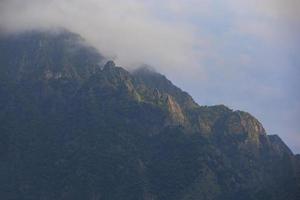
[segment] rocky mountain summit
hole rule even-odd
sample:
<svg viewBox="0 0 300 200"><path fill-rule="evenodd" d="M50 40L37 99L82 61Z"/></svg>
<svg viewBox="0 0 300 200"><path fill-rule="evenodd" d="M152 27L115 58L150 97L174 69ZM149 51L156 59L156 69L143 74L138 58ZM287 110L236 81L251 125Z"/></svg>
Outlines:
<svg viewBox="0 0 300 200"><path fill-rule="evenodd" d="M300 199L300 156L295 156L277 135L268 135L260 122L250 114L242 111L234 111L223 105L211 106L199 106L191 96L174 85L164 76L147 68L143 68L130 72L110 61L84 42L78 35L64 31L59 33L31 32L0 37L0 199L31 200L39 199L52 200L107 200L111 199L136 200L258 200L293 200Z"/></svg>

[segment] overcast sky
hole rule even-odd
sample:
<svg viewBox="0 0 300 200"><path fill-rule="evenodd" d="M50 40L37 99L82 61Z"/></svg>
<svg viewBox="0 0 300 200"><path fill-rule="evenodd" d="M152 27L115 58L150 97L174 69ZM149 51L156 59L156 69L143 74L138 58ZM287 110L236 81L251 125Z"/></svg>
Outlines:
<svg viewBox="0 0 300 200"><path fill-rule="evenodd" d="M300 0L294 0L154 0L150 1L142 0L0 0L0 30L8 32L12 32L36 29L53 29L60 26L80 34L103 54L126 68L131 69L144 63L151 65L158 71L165 74L176 84L191 94L199 104L204 105L224 104L234 109L244 110L250 112L261 121L269 134L278 134L289 146L296 153L300 153L300 97L299 89L300 65Z"/></svg>

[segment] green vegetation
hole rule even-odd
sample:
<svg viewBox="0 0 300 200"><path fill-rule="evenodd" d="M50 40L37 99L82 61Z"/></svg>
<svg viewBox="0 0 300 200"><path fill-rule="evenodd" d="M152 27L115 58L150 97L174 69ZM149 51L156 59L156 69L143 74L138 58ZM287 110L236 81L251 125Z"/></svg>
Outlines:
<svg viewBox="0 0 300 200"><path fill-rule="evenodd" d="M234 200L295 200L300 198L300 159L291 152L278 136L268 136L261 125L251 114L239 111L233 111L225 106L200 106L185 92L176 87L165 76L143 68L131 73L109 61L104 66L105 58L94 49L83 44L79 36L66 32L60 34L38 33L35 32L0 38L0 199L29 200L41 199L50 200L80 200L84 199L97 200L197 200Z"/></svg>

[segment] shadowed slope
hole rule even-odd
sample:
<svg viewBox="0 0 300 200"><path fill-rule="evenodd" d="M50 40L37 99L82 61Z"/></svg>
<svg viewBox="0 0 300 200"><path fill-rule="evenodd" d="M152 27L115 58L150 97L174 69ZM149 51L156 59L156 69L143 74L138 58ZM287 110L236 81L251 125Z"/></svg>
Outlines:
<svg viewBox="0 0 300 200"><path fill-rule="evenodd" d="M80 37L68 32L54 34L33 32L0 39L0 65L1 69L0 84L0 132L1 136L0 155L0 196L6 199L112 199L161 200L168 199L177 200L198 199L209 200L244 199L248 200L281 199L296 199L299 194L299 161L278 136L268 136L259 122L247 112L234 111L222 105L209 107L197 105L190 96L175 86L163 75L143 69L131 73L109 61L102 66L104 58L92 48L82 45Z"/></svg>

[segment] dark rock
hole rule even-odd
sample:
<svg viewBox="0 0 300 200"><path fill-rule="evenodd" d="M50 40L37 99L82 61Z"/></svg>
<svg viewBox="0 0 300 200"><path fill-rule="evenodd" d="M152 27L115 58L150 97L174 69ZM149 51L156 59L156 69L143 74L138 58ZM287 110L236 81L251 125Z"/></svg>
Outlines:
<svg viewBox="0 0 300 200"><path fill-rule="evenodd" d="M295 156L278 136L268 136L259 121L246 112L232 110L223 105L215 106L199 106L190 95L175 86L164 76L152 70L142 69L130 73L123 68L115 66L114 61L108 61L101 71L99 65L106 59L94 49L83 44L79 36L66 32L53 34L33 32L10 36L1 37L0 43L0 199L20 199L77 200L86 199L161 200L165 199L180 200L194 199L213 200L241 199L246 200L297 200L300 194L300 166L299 156Z"/></svg>

